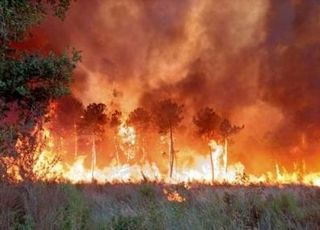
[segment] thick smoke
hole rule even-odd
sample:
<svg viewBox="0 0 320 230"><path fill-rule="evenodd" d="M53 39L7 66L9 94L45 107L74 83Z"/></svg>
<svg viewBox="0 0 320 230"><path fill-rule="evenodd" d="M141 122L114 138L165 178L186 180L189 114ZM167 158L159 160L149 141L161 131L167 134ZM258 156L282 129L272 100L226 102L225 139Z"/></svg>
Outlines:
<svg viewBox="0 0 320 230"><path fill-rule="evenodd" d="M320 30L320 25L318 20L320 13L320 8L319 1L308 0L310 1L273 1L268 16L268 20L266 25L267 31L267 35L264 46L265 52L266 53L262 61L259 78L259 87L261 87L261 96L264 101L279 109L284 117L283 121L272 130L271 142L279 149L283 152L287 151L298 156L307 153L314 156L317 152L319 146L320 134L319 130L320 124L320 67L319 63L320 57L320 44L319 40Z"/></svg>
<svg viewBox="0 0 320 230"><path fill-rule="evenodd" d="M320 61L319 23L320 5L317 0L263 0L259 1L253 0L199 0L150 0L105 0L78 0L74 4L66 20L62 23L50 18L39 36L43 45L60 49L66 46L72 46L82 50L83 61L76 72L73 93L85 104L92 102L100 102L111 103L122 108L122 110L129 111L139 105L145 105L162 97L171 96L184 103L189 117L197 110L204 106L212 106L218 112L239 124L245 124L245 128L235 141L233 158L252 165L261 160L280 160L292 155L301 160L315 155L319 140L320 112Z"/></svg>

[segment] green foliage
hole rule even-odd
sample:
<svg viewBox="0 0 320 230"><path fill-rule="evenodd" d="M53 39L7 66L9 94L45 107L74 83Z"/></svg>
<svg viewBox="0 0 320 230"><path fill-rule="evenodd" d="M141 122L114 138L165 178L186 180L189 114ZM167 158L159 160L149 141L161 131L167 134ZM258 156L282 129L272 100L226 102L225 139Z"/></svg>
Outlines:
<svg viewBox="0 0 320 230"><path fill-rule="evenodd" d="M80 54L78 51L66 52L62 54L58 54L51 52L47 55L41 55L36 51L27 53L22 50L14 48L13 44L21 42L27 37L29 32L32 27L41 23L49 13L53 13L58 17L63 18L70 5L70 0L39 0L35 1L27 0L2 0L0 3L0 120L0 155L10 156L16 158L22 155L30 155L29 159L34 159L33 154L39 147L39 133L42 129L43 123L47 121L48 107L51 101L69 93L69 88L72 81L72 73L78 61L80 61ZM0 169L6 167L1 161ZM18 140L20 142L19 149L16 148ZM27 165L32 167L32 163Z"/></svg>
<svg viewBox="0 0 320 230"><path fill-rule="evenodd" d="M278 214L280 215L284 213L288 213L289 214L297 217L298 214L299 216L298 208L298 204L297 200L293 195L285 193L283 193L278 197L274 198L271 204L272 209Z"/></svg>
<svg viewBox="0 0 320 230"><path fill-rule="evenodd" d="M196 185L185 191L186 203L170 202L157 192L162 191L163 185L152 184L140 185L133 184L129 185L108 185L102 186L83 185L79 188L72 185L42 184L31 184L25 188L20 185L6 185L0 184L0 226L4 229L118 229L225 229L318 229L320 225L319 215L320 203L317 196L318 188L296 187L279 188L275 187L235 187ZM183 192L183 188L178 188L173 185L171 188ZM148 197L152 197L151 203Z"/></svg>
<svg viewBox="0 0 320 230"><path fill-rule="evenodd" d="M34 221L32 217L33 216L27 215L24 218L24 222L21 224L17 223L17 225L16 229L19 230L32 230L36 227L33 225L35 225Z"/></svg>
<svg viewBox="0 0 320 230"><path fill-rule="evenodd" d="M42 111L44 114L46 106L50 100L56 99L69 92L69 86L72 80L71 76L74 68L80 57L78 52L74 51L72 54L71 59L67 54L63 54L62 56L51 53L46 57L42 57L38 55L29 55L25 54L18 60L14 58L7 58L0 62L0 100L8 106L12 103L16 103L22 109L34 110L39 105L44 105Z"/></svg>
<svg viewBox="0 0 320 230"><path fill-rule="evenodd" d="M142 222L143 218L139 216L117 216L112 219L110 228L108 229L117 230L132 230L143 229L142 226Z"/></svg>
<svg viewBox="0 0 320 230"><path fill-rule="evenodd" d="M65 185L63 188L65 194L67 198L67 203L63 205L65 206L64 213L64 220L63 224L62 229L87 229L89 220L89 211L87 205L83 196L81 192L74 187L69 185Z"/></svg>
<svg viewBox="0 0 320 230"><path fill-rule="evenodd" d="M48 14L51 10L57 17L64 18L66 12L70 6L70 0L39 0L35 1L27 0L0 0L0 46L2 51L8 51L9 47L9 43L13 41L20 41L24 39L29 28L40 23Z"/></svg>
<svg viewBox="0 0 320 230"><path fill-rule="evenodd" d="M153 186L149 184L141 184L143 185L139 186L139 193L144 200L150 201L155 200L156 196L156 192L155 191L154 186Z"/></svg>

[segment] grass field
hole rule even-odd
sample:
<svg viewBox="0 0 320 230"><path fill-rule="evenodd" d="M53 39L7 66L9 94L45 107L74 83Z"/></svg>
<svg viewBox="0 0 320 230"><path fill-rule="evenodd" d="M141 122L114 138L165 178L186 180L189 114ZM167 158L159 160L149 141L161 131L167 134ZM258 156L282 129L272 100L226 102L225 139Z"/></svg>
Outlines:
<svg viewBox="0 0 320 230"><path fill-rule="evenodd" d="M150 183L138 184L77 185L36 183L32 184L8 185L0 184L0 223L1 229L320 229L320 188L297 186L266 187L252 186L247 187L222 185L213 186L197 184L187 186L181 185L149 184Z"/></svg>

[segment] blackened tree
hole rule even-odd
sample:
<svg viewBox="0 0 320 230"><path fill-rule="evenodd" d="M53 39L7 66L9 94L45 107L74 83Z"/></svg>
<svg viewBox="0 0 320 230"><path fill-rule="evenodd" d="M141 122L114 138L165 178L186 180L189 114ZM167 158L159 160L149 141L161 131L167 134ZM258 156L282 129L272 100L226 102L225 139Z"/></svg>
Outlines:
<svg viewBox="0 0 320 230"><path fill-rule="evenodd" d="M224 169L227 170L228 152L228 141L231 136L236 134L241 131L244 127L245 126L240 126L232 125L230 121L227 119L223 119L219 126L219 134L222 139L224 143L224 152L223 159Z"/></svg>
<svg viewBox="0 0 320 230"><path fill-rule="evenodd" d="M102 103L96 104L98 103L92 103L87 106L81 119L77 126L80 134L90 136L92 145L91 158L92 180L94 180L94 173L96 165L96 159L97 155L96 146L96 141L100 139L101 139L102 136L105 130L105 126L107 122L106 105Z"/></svg>
<svg viewBox="0 0 320 230"><path fill-rule="evenodd" d="M139 107L132 111L129 115L127 122L130 125L134 127L137 133L137 145L140 152L141 150L142 156L142 161L144 160L146 156L145 143L145 139L149 129L151 121L151 116L149 112L145 109L141 107Z"/></svg>
<svg viewBox="0 0 320 230"><path fill-rule="evenodd" d="M118 135L118 129L121 124L122 111L116 110L111 113L110 118L109 125L114 134L113 137L114 144L115 150L116 161L117 165L120 165L120 159Z"/></svg>
<svg viewBox="0 0 320 230"><path fill-rule="evenodd" d="M193 118L193 122L195 125L197 129L197 134L207 142L205 143L209 143L210 140L218 138L220 125L222 119L219 115L215 113L213 109L208 107L206 107L197 112L197 113ZM214 172L214 165L213 160L212 151L210 148L210 160L212 176L212 180L213 182L215 177Z"/></svg>
<svg viewBox="0 0 320 230"><path fill-rule="evenodd" d="M169 174L170 178L172 178L176 155L174 148L174 142L173 133L174 131L179 125L183 119L183 117L184 105L179 104L171 99L163 99L155 104L153 108L153 115L154 121L158 128L160 133L163 134L169 134L169 142L168 140L169 148Z"/></svg>
<svg viewBox="0 0 320 230"><path fill-rule="evenodd" d="M78 99L71 95L67 95L58 100L54 107L54 114L51 119L52 128L54 132L59 138L59 147L62 148L61 138L66 138L71 136L69 135L74 135L74 156L77 157L78 155L78 140L77 125L80 121L81 117L84 112L84 107L82 103Z"/></svg>

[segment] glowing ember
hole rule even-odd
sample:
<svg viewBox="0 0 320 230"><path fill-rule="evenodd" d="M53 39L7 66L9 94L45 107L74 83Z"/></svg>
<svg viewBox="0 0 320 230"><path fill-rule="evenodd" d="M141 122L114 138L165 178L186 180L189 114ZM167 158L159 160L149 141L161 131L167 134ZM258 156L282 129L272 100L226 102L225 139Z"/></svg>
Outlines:
<svg viewBox="0 0 320 230"><path fill-rule="evenodd" d="M172 202L176 202L181 203L187 200L180 194L176 191L168 191L165 189L163 189L164 194L165 194L168 201Z"/></svg>

